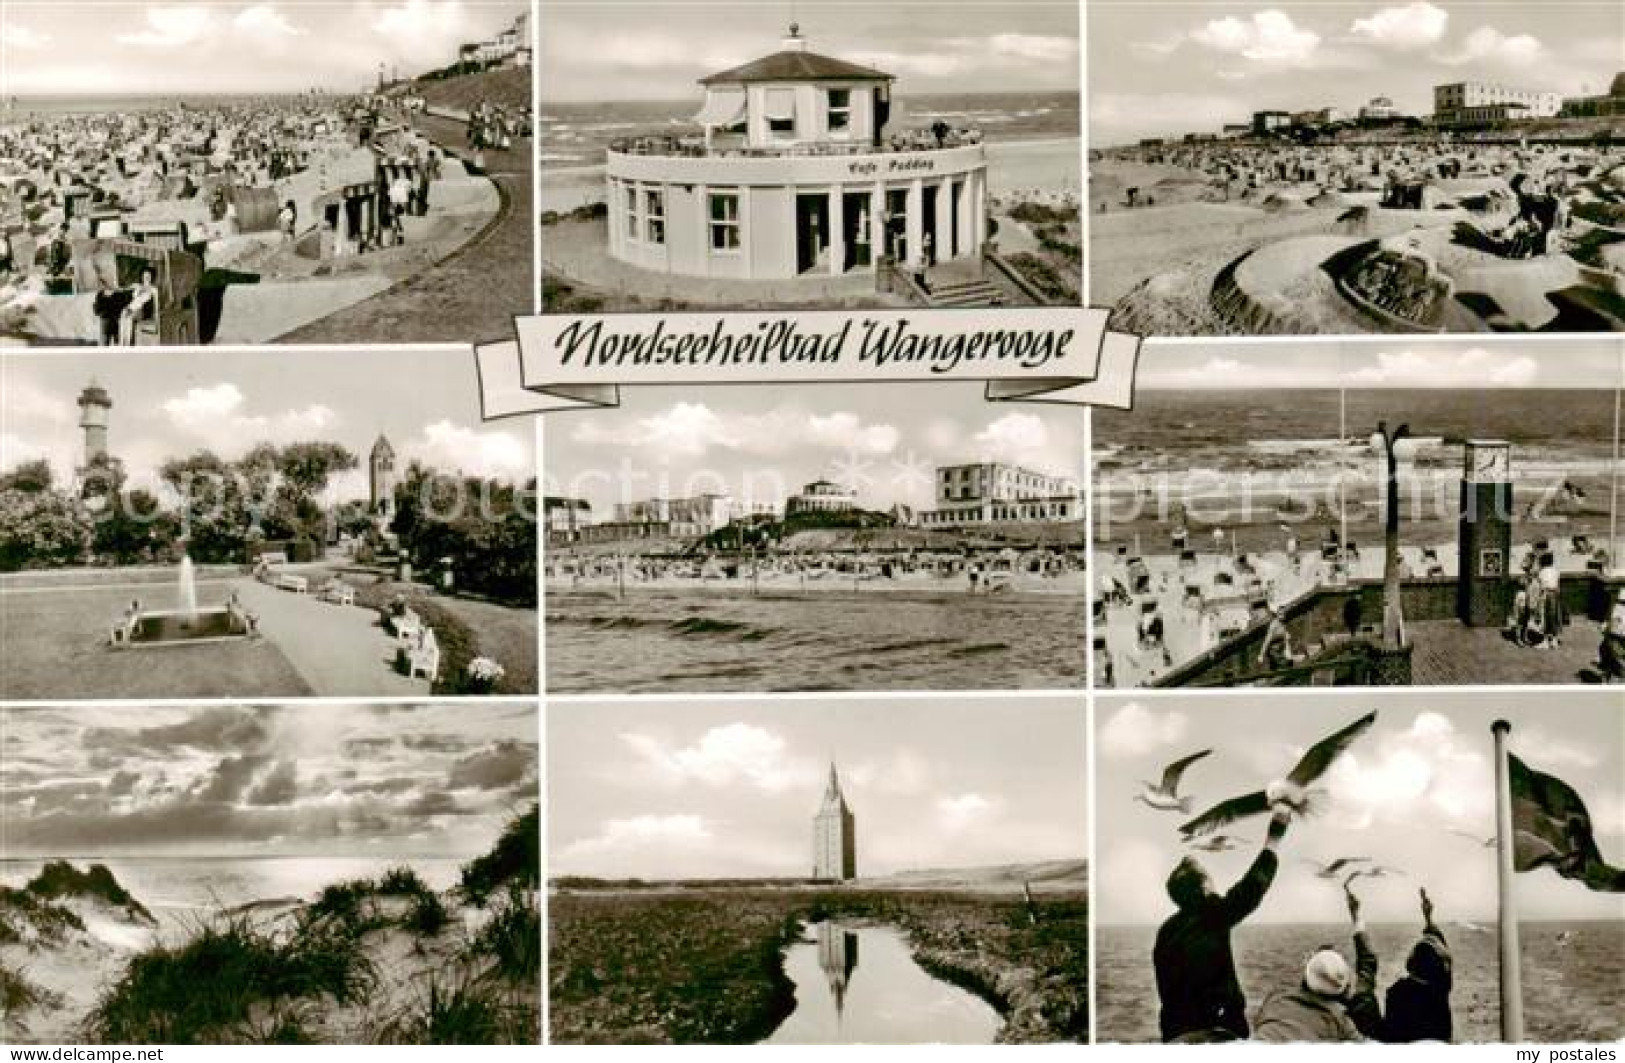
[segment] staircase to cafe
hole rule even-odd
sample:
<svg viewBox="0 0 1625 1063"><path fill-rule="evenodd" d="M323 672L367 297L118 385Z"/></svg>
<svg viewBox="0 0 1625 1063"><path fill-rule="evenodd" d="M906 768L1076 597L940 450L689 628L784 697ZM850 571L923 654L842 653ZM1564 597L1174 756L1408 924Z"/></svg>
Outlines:
<svg viewBox="0 0 1625 1063"><path fill-rule="evenodd" d="M927 305L933 308L959 308L996 306L1009 301L1005 290L984 277L980 261L945 263L931 268L927 276L930 287L927 296Z"/></svg>

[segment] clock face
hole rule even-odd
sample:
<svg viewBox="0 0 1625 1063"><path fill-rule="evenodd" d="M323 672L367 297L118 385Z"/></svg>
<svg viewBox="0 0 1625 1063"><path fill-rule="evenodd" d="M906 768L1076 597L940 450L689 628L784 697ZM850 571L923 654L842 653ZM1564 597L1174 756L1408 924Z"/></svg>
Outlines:
<svg viewBox="0 0 1625 1063"><path fill-rule="evenodd" d="M1498 577L1504 575L1505 571L1504 556L1501 550L1491 548L1480 551L1479 575L1486 577Z"/></svg>
<svg viewBox="0 0 1625 1063"><path fill-rule="evenodd" d="M1497 481L1507 479L1510 471L1510 452L1508 447L1481 447L1469 449L1467 460L1467 470L1470 477L1478 481Z"/></svg>

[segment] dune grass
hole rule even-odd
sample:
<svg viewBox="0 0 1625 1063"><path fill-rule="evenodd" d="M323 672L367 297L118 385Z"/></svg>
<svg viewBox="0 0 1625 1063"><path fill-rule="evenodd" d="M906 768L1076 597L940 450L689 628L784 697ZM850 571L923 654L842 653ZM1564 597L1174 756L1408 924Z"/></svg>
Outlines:
<svg viewBox="0 0 1625 1063"><path fill-rule="evenodd" d="M506 900L498 906L492 919L479 930L470 946L470 954L477 957L488 957L493 963L495 972L516 983L536 984L540 976L542 947L540 909L534 892L510 885Z"/></svg>
<svg viewBox="0 0 1625 1063"><path fill-rule="evenodd" d="M521 1044L539 1041L539 1010L534 992L526 993L501 986L486 977L464 970L431 975L408 1006L376 1032L375 1040L382 1043L430 1045Z"/></svg>
<svg viewBox="0 0 1625 1063"><path fill-rule="evenodd" d="M0 945L22 941L32 930L32 935L43 941L50 942L58 941L67 930L84 930L82 920L72 910L50 902L25 889L0 886Z"/></svg>
<svg viewBox="0 0 1625 1063"><path fill-rule="evenodd" d="M250 1039L256 1028L250 1022L266 1006L328 995L341 1004L362 1000L376 980L376 971L361 949L358 938L324 922L308 920L291 933L277 933L257 927L248 919L240 916L201 927L183 946L154 948L134 958L119 979L105 993L90 1017L90 1029L100 1042L199 1044ZM286 1027L272 1030L284 1038L293 1032Z"/></svg>
<svg viewBox="0 0 1625 1063"><path fill-rule="evenodd" d="M474 935L449 940L442 935L458 925L443 899L411 867L394 867L377 877L330 883L313 901L284 918L265 920L246 914L224 914L197 928L182 945L152 947L133 958L86 1018L86 1035L102 1042L132 1044L311 1043L331 1009L355 1007L384 1017L370 1019L363 1040L381 1043L534 1043L539 1039L541 943L537 806L515 817L491 851L464 866L464 893L489 910L490 916ZM430 966L407 974L418 993L402 1005L390 990L378 963L380 932L401 931L420 939L412 954ZM139 905L96 867L82 874L65 865L51 873L46 889L74 889ZM0 890L0 916L10 907L32 911L43 903L33 892ZM12 990L0 980L0 996Z"/></svg>
<svg viewBox="0 0 1625 1063"><path fill-rule="evenodd" d="M23 973L0 965L0 1018L8 1017L49 1001L51 994L26 978Z"/></svg>

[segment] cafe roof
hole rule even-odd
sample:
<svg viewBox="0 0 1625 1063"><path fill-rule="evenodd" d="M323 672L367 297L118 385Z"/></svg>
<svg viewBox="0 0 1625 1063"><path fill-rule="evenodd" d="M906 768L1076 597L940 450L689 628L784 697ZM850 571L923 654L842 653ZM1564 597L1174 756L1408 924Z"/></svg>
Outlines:
<svg viewBox="0 0 1625 1063"><path fill-rule="evenodd" d="M830 80L895 80L894 76L872 68L803 50L787 49L700 79L701 85L732 84L755 82L796 82Z"/></svg>

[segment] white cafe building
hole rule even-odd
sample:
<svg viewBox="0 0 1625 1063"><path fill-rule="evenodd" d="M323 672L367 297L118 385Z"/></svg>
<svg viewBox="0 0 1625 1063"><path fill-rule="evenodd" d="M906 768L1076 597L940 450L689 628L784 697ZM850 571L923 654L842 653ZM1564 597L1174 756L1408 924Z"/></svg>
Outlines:
<svg viewBox="0 0 1625 1063"><path fill-rule="evenodd" d="M883 254L908 267L978 257L986 237L986 157L978 134L938 125L888 134L894 76L810 51L794 24L778 52L699 80L707 95L694 121L702 131L688 136L631 138L611 146L607 156L608 239L613 258L650 270L686 276L772 280L872 272Z"/></svg>

